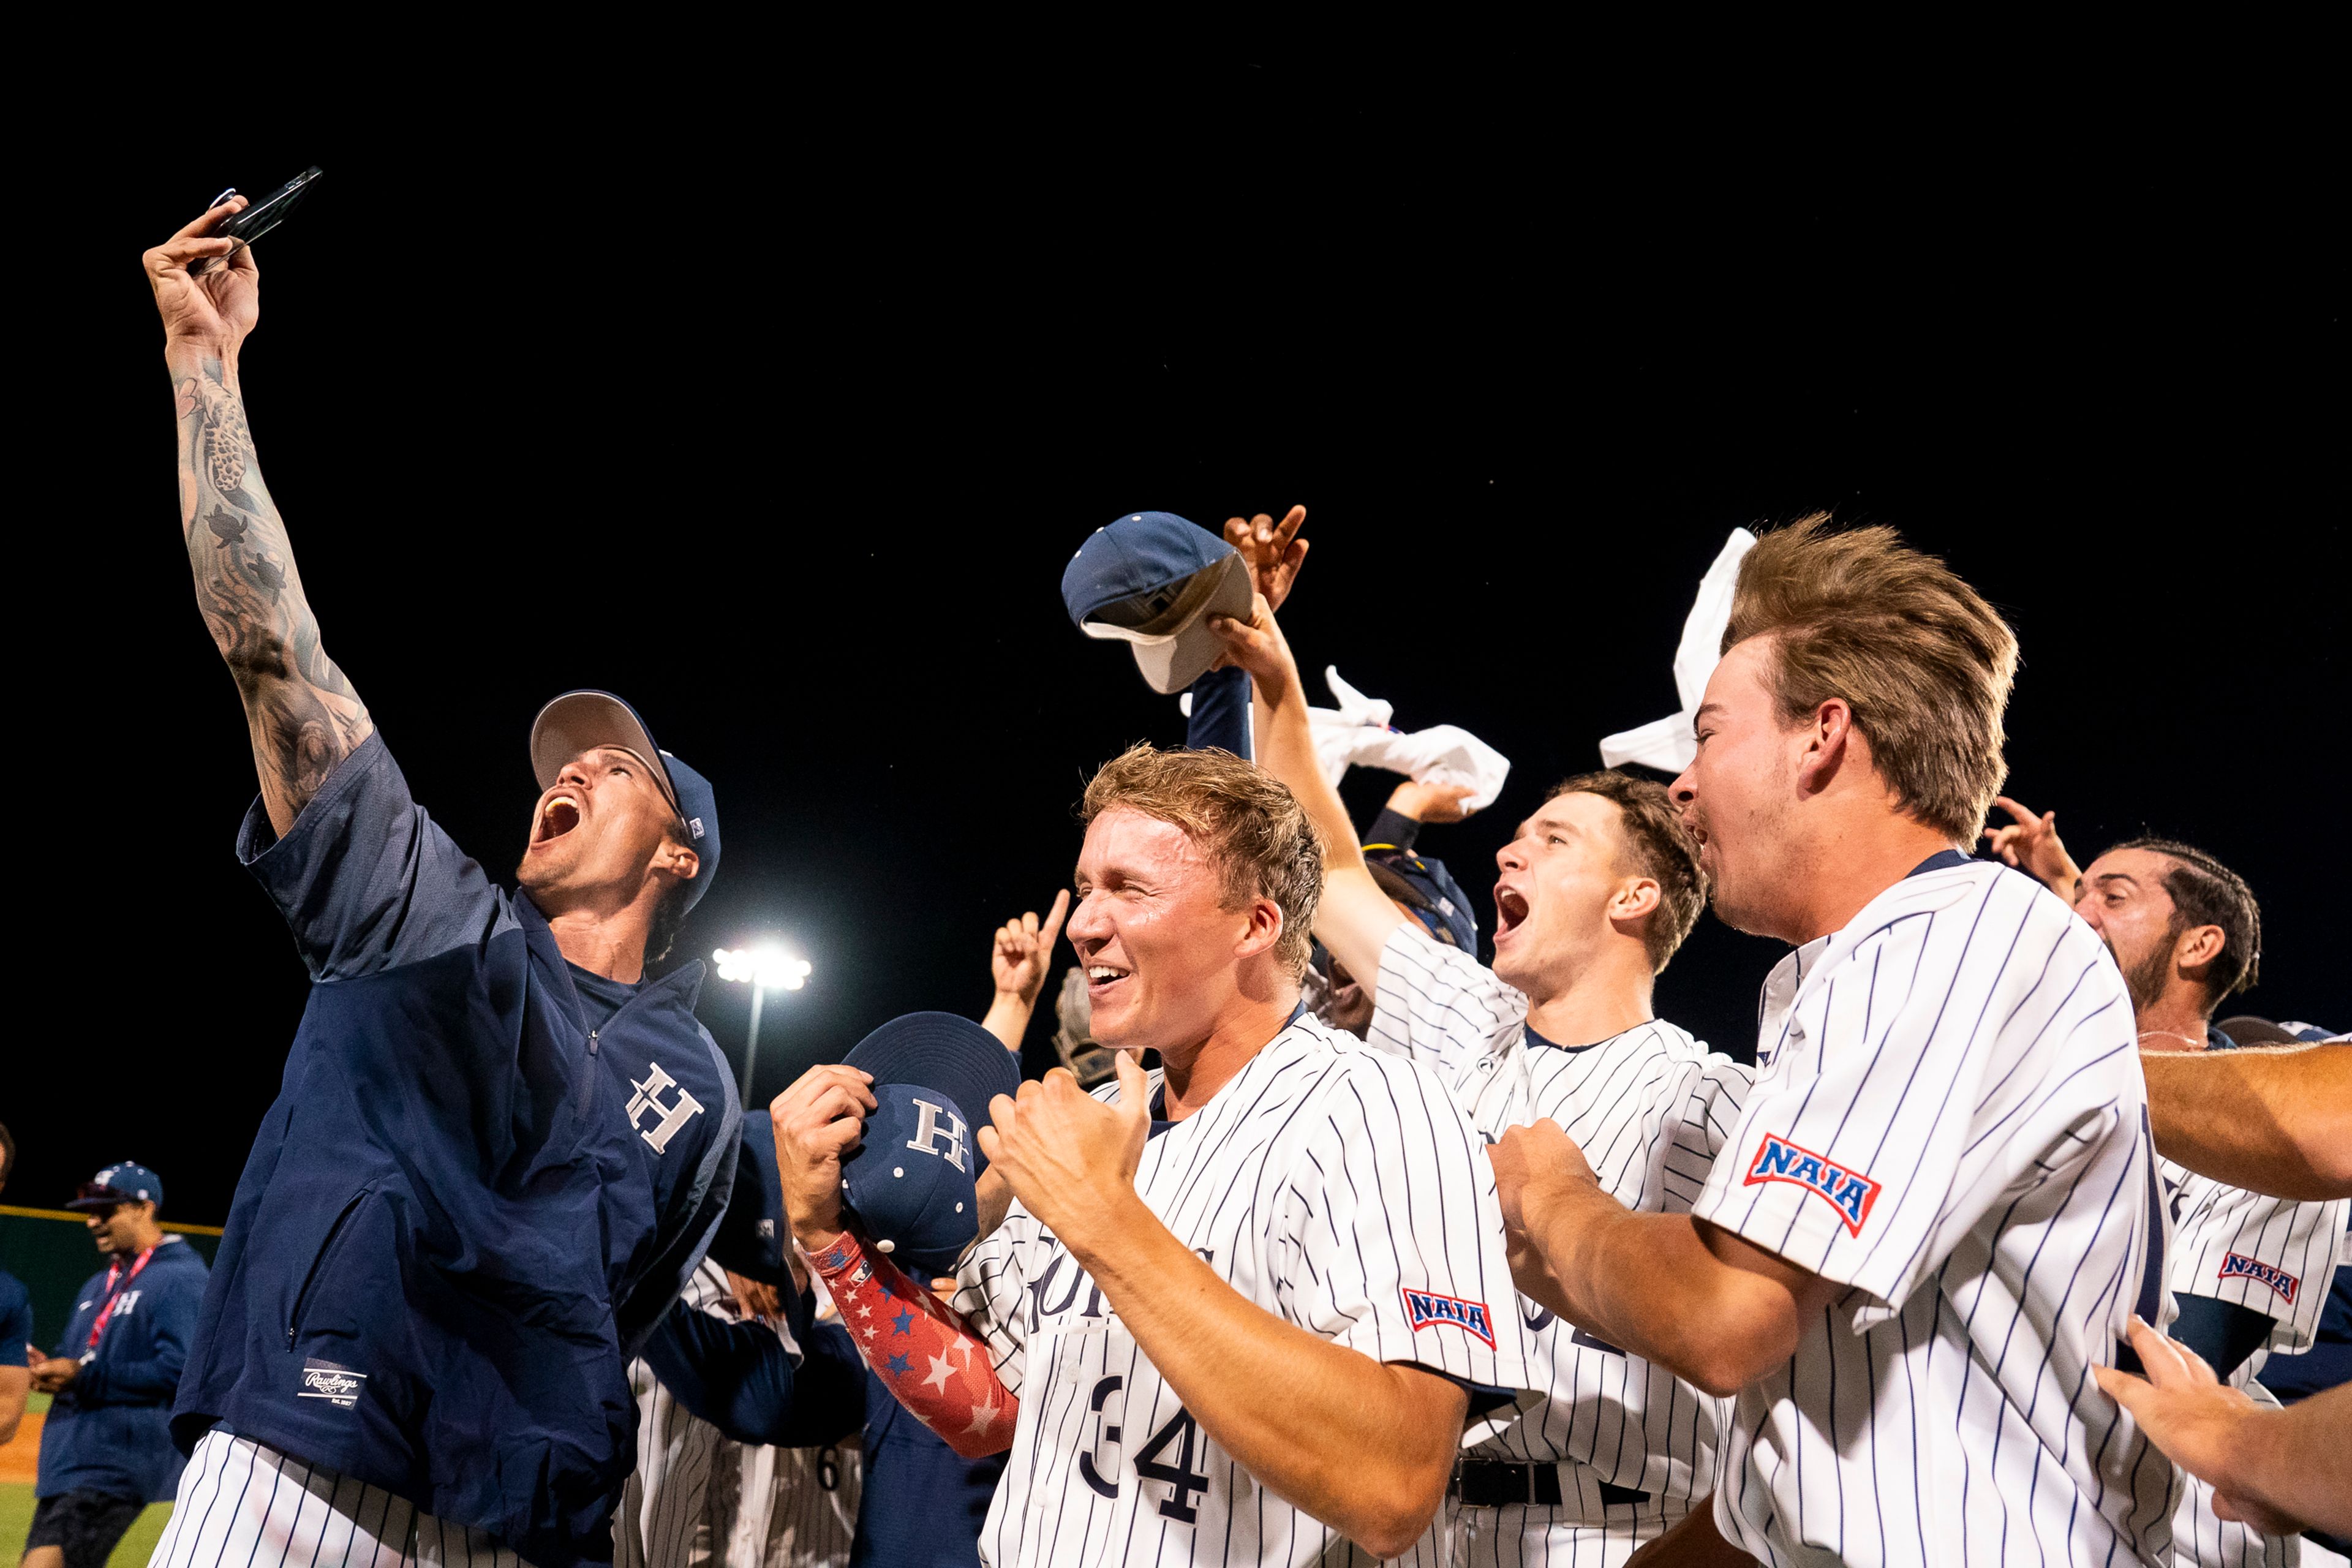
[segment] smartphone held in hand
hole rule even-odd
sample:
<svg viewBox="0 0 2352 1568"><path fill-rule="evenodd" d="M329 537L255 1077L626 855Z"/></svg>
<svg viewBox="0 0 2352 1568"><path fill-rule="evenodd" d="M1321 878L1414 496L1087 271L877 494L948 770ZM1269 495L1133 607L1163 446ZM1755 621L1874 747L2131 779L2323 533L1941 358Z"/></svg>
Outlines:
<svg viewBox="0 0 2352 1568"><path fill-rule="evenodd" d="M231 238L238 242L237 248L245 247L282 223L303 199L321 174L320 167L311 166L269 195L220 223L212 230L213 237ZM190 268L192 275L200 276L216 267L226 265L235 249L222 257L204 258ZM215 205L236 193L233 188L215 201Z"/></svg>

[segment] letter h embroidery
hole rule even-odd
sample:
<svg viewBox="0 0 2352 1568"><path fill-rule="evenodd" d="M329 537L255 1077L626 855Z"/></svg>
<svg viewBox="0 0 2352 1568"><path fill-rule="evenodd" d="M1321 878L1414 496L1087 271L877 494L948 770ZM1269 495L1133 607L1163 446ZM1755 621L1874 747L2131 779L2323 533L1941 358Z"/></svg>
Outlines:
<svg viewBox="0 0 2352 1568"><path fill-rule="evenodd" d="M650 1063L646 1081L630 1080L636 1092L625 1107L627 1120L656 1154L664 1153L667 1143L687 1121L705 1109L698 1100L679 1087L658 1063ZM659 1120L651 1130L640 1126L640 1117L650 1109ZM677 1089L675 1103L665 1105L660 1098L666 1090Z"/></svg>
<svg viewBox="0 0 2352 1568"><path fill-rule="evenodd" d="M917 1098L912 1100L920 1114L915 1135L907 1142L908 1148L944 1158L960 1172L964 1170L965 1128L963 1122L942 1106ZM940 1137L947 1141L945 1152L934 1145Z"/></svg>

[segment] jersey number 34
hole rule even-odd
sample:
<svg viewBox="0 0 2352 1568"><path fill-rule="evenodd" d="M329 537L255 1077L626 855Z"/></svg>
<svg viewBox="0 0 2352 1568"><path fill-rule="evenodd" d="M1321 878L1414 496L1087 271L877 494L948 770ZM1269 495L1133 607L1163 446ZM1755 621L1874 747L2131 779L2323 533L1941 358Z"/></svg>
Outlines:
<svg viewBox="0 0 2352 1568"><path fill-rule="evenodd" d="M1209 1477L1195 1470L1196 1449L1206 1449L1192 1416L1180 1406L1135 1455L1133 1465L1138 1476L1146 1480L1162 1482L1174 1488L1173 1495L1158 1504L1160 1515L1190 1524L1198 1521L1192 1497L1208 1489ZM1095 1452L1080 1452L1077 1468L1088 1486L1106 1500L1118 1496L1116 1459L1108 1465L1113 1479L1108 1479L1095 1462ZM1089 1407L1101 1418L1106 1402L1123 1389L1124 1375L1109 1375L1099 1380L1092 1392ZM1103 1418L1098 1444L1119 1444L1122 1439L1121 1426Z"/></svg>

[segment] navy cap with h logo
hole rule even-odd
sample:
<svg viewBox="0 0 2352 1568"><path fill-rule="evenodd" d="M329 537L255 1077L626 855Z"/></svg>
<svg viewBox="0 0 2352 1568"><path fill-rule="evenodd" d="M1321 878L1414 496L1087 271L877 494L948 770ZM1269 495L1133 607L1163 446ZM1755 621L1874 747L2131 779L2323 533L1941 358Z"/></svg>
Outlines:
<svg viewBox="0 0 2352 1568"><path fill-rule="evenodd" d="M843 1201L864 1232L903 1266L928 1275L950 1271L978 1233L977 1180L986 1168L972 1116L986 1118L991 1099L1017 1090L1019 1073L1012 1055L978 1024L956 1015L931 1012L908 1015L879 1026L847 1055L845 1064L872 1073L877 1110L866 1118L860 1143L843 1162Z"/></svg>

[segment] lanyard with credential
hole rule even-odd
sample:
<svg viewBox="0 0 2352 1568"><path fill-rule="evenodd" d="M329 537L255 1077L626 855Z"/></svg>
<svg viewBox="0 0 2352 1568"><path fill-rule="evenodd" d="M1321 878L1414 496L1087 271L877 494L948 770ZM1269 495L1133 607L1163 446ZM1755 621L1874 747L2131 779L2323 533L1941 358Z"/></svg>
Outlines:
<svg viewBox="0 0 2352 1568"><path fill-rule="evenodd" d="M116 1306L121 1287L127 1287L145 1267L153 1254L154 1248L151 1247L141 1253L126 1275L122 1273L119 1258L109 1268L107 1300L95 1319L89 1338L87 1349L95 1350Z"/></svg>

